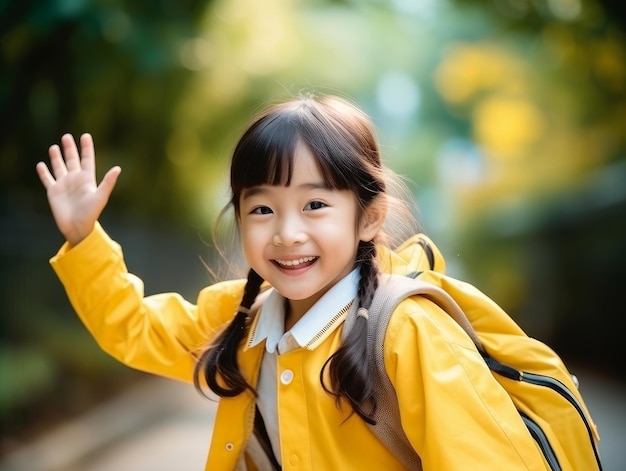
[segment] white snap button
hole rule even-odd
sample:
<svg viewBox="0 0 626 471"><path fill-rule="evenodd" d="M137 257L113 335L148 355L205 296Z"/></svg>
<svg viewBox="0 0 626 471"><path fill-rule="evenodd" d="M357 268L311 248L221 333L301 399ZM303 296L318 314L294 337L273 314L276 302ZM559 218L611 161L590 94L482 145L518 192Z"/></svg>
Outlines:
<svg viewBox="0 0 626 471"><path fill-rule="evenodd" d="M290 370L284 370L281 374L280 379L281 377L281 382L284 384L290 384L293 379L294 373Z"/></svg>
<svg viewBox="0 0 626 471"><path fill-rule="evenodd" d="M234 444L231 442L227 442L229 443L226 443L225 447L227 451L232 451L234 448Z"/></svg>

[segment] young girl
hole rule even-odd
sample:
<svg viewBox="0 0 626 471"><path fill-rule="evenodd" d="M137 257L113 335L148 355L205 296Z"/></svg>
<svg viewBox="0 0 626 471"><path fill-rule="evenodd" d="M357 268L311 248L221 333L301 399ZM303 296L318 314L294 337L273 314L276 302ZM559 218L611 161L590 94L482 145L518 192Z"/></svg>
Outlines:
<svg viewBox="0 0 626 471"><path fill-rule="evenodd" d="M371 120L352 103L334 96L298 98L269 108L253 121L234 148L230 177L234 213L245 259L250 268L248 278L224 281L203 289L194 304L173 293L144 297L142 281L127 271L121 249L97 222L122 170L112 167L97 186L93 140L89 134L80 136L80 153L71 135L64 135L49 151L51 170L41 161L37 166L56 224L67 241L51 261L76 311L102 348L125 364L144 371L192 383L203 392L208 388L220 397L206 470L264 469L305 470L407 469L370 431L377 399L367 368L366 334L370 304L382 270L391 270L397 256L384 244L383 224L395 207L386 176L393 175L382 163ZM423 470L546 470L542 456L508 397L485 365L472 342L446 313L424 297L413 297L402 302L393 314L385 339L385 365L397 394L403 431L421 459ZM351 312L356 323L345 340L342 336L343 322Z"/></svg>

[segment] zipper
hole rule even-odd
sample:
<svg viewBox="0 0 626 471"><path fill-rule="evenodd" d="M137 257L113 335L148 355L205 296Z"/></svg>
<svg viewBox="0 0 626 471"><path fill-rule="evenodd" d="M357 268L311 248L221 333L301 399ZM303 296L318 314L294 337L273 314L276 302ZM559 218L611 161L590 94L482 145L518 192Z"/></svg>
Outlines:
<svg viewBox="0 0 626 471"><path fill-rule="evenodd" d="M542 451L552 471L562 471L559 461L545 433L538 424L525 414L520 411L518 411L530 433L537 443Z"/></svg>
<svg viewBox="0 0 626 471"><path fill-rule="evenodd" d="M589 421L584 411L576 397L572 393L563 383L556 379L548 376L525 372L522 372L522 381L535 385L549 388L556 392L568 401L575 409L578 413L586 428L594 453L599 469L602 470L601 464L598 451L596 448L593 431Z"/></svg>
<svg viewBox="0 0 626 471"><path fill-rule="evenodd" d="M602 467L598 451L596 445L593 431L588 418L578 400L567 387L560 381L554 378L543 375L521 371L507 365L501 363L491 357L487 353L482 352L484 358L489 368L496 373L516 381L520 381L542 387L546 387L554 391L566 400L577 412L586 428L599 470L602 471ZM557 470L561 469L547 438L539 426L522 412L518 411L524 420L531 433L544 452L543 440L550 450L544 454L548 460L548 452L552 453L558 467L550 469Z"/></svg>

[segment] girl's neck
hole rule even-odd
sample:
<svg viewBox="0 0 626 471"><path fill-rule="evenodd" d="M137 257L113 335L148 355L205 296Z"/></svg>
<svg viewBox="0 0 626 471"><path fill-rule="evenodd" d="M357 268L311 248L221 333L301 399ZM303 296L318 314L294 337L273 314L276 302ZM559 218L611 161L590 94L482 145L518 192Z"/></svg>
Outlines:
<svg viewBox="0 0 626 471"><path fill-rule="evenodd" d="M285 314L284 319L284 331L286 332L292 328L314 304L315 300L308 299L302 300L293 300L285 299L285 306L284 310Z"/></svg>

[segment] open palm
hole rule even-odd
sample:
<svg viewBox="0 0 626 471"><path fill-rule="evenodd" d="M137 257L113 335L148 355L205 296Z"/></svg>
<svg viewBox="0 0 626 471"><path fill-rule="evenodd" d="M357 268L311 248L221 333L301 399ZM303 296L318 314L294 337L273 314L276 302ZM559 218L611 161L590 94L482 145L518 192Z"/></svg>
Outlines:
<svg viewBox="0 0 626 471"><path fill-rule="evenodd" d="M66 239L72 246L77 244L90 233L107 203L121 170L117 165L107 172L99 186L96 181L95 162L95 153L93 140L90 134L83 134L80 138L80 154L72 134L64 134L61 139L61 147L53 144L49 149L51 172L44 162L39 162L36 167L40 179L47 192L48 201L57 226Z"/></svg>

